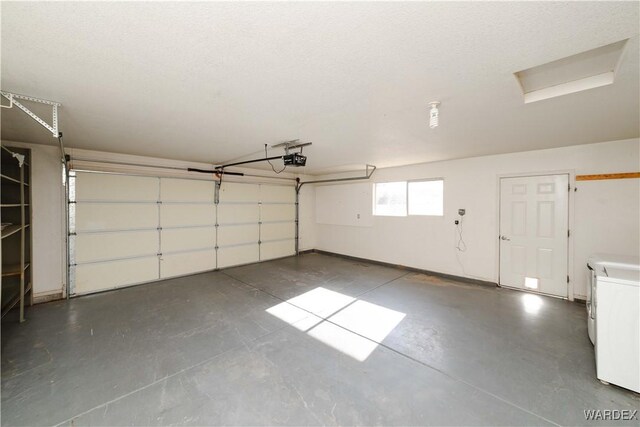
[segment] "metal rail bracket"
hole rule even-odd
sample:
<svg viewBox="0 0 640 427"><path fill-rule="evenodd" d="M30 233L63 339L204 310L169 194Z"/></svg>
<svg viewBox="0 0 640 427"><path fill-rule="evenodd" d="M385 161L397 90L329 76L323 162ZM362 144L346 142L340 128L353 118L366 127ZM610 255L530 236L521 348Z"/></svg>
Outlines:
<svg viewBox="0 0 640 427"><path fill-rule="evenodd" d="M49 131L55 139L59 137L58 122L58 108L62 104L56 102L37 98L8 92L4 91L0 91L0 94L11 103L7 106L3 106L3 108L12 108L14 105L20 109ZM48 124L45 120L41 118L17 100L24 100L52 106L52 125Z"/></svg>

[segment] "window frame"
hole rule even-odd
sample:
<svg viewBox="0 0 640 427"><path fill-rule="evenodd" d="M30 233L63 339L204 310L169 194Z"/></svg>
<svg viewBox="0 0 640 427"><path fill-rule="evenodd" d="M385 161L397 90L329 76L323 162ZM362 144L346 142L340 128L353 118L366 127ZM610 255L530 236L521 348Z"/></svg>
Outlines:
<svg viewBox="0 0 640 427"><path fill-rule="evenodd" d="M426 217L443 218L445 215L445 177L433 177L429 178L425 178L405 180L373 182L372 212L372 216L389 217L407 217L411 216L416 217ZM409 185L412 183L427 182L431 182L434 181L442 181L442 215L422 214L411 214L410 211L411 199L409 196ZM395 215L381 214L376 212L377 188L377 184L389 184L392 183L405 183L405 195L406 207L404 215Z"/></svg>
<svg viewBox="0 0 640 427"><path fill-rule="evenodd" d="M432 178L427 178L408 180L406 181L407 203L407 216L435 217L436 218L440 217L440 218L444 217L445 207L445 181L444 177L436 177ZM411 198L409 196L409 187L410 183L427 182L431 182L434 181L442 181L442 215L422 214L411 214L410 211Z"/></svg>

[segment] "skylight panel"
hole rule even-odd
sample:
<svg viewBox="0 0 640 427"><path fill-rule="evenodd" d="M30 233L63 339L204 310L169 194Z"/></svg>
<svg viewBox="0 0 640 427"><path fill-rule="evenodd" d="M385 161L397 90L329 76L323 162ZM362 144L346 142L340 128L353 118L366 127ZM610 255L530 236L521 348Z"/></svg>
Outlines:
<svg viewBox="0 0 640 427"><path fill-rule="evenodd" d="M613 83L619 62L628 39L617 42L524 70L515 73L523 92L525 103L534 102L608 85Z"/></svg>

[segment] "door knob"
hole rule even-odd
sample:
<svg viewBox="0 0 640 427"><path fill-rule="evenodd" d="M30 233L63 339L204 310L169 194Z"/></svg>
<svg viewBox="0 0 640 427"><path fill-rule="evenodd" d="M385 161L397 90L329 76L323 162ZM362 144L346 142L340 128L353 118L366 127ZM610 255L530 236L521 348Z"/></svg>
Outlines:
<svg viewBox="0 0 640 427"><path fill-rule="evenodd" d="M510 239L503 235L499 238L502 240L506 241L510 241Z"/></svg>

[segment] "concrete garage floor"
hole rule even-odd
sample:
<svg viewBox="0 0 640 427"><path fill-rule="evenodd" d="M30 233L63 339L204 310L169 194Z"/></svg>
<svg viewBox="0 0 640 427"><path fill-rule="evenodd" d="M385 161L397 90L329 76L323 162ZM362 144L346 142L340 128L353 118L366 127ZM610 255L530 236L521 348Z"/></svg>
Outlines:
<svg viewBox="0 0 640 427"><path fill-rule="evenodd" d="M441 278L317 254L306 255L185 277L30 308L27 322L21 325L12 318L2 323L2 425L166 425L171 424L280 425L430 425L584 425L584 409L639 409L639 396L616 387L603 385L595 378L594 353L587 336L584 305L497 288L459 283Z"/></svg>

